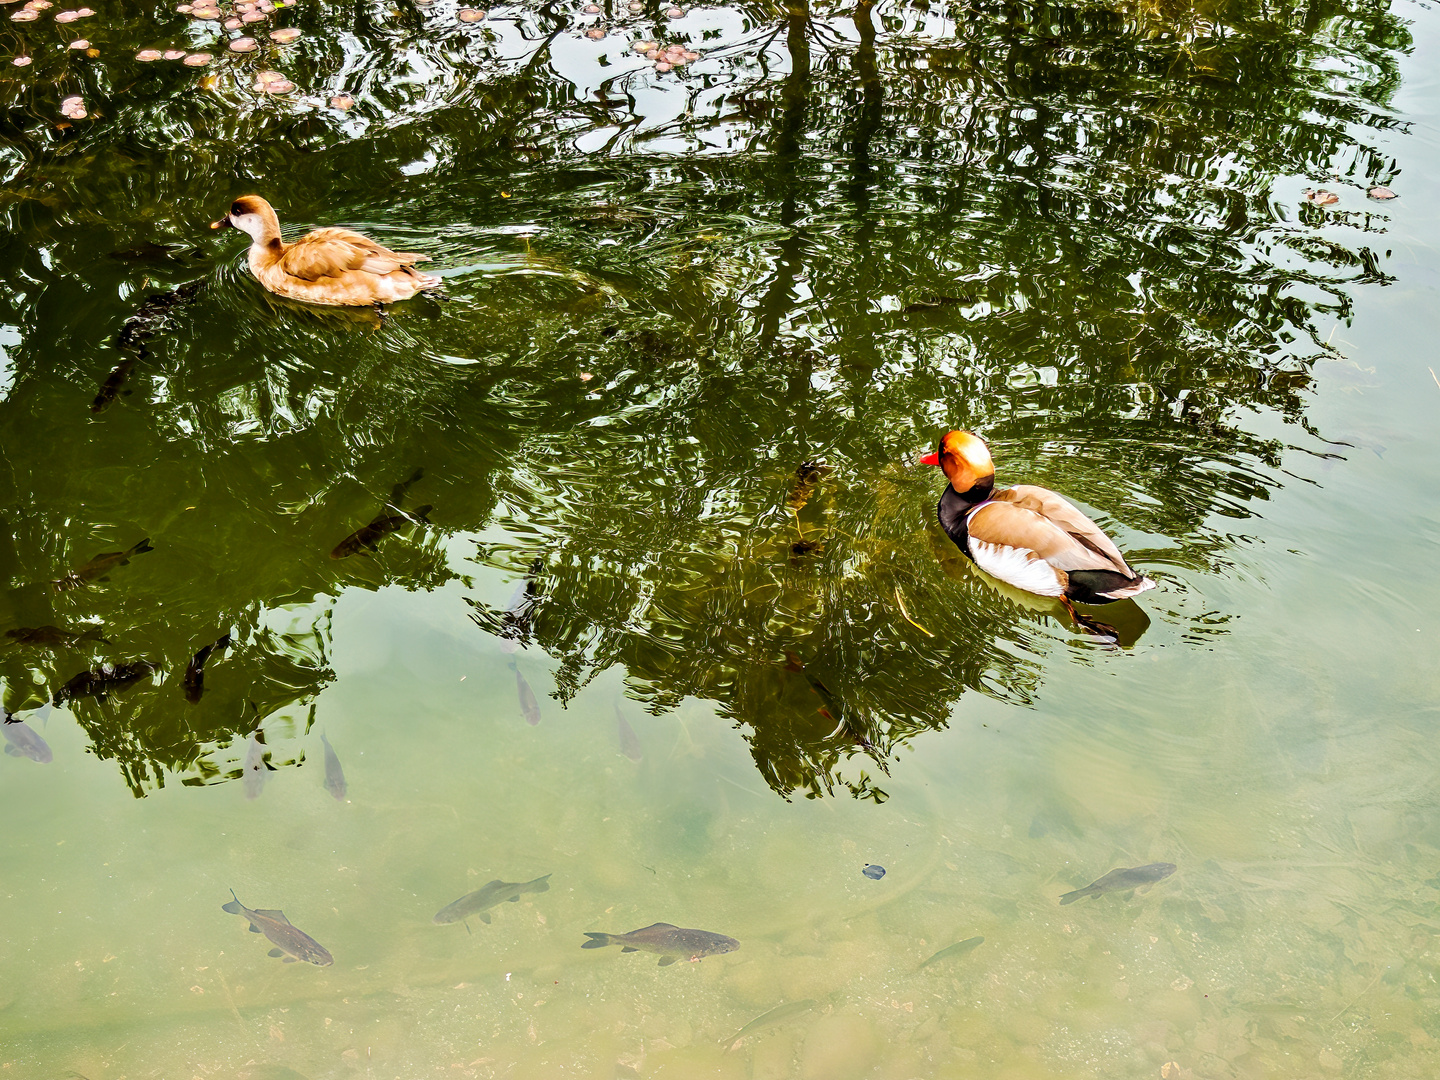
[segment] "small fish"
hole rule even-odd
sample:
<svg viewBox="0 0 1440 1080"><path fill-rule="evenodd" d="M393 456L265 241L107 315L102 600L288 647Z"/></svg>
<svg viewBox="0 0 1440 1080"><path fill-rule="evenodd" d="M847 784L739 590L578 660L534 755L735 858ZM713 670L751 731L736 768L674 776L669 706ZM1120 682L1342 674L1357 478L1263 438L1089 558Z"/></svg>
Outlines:
<svg viewBox="0 0 1440 1080"><path fill-rule="evenodd" d="M1087 896L1096 896L1106 893L1133 889L1160 881L1174 873L1177 868L1175 864L1161 862L1134 868L1117 868L1083 888L1069 892L1060 897L1060 904L1065 905Z"/></svg>
<svg viewBox="0 0 1440 1080"><path fill-rule="evenodd" d="M722 1039L720 1044L728 1046L727 1052L735 1050L746 1037L780 1025L815 1008L820 1003L813 999L803 999L781 1004L756 1017L727 1039Z"/></svg>
<svg viewBox="0 0 1440 1080"><path fill-rule="evenodd" d="M4 749L5 754L15 757L25 757L40 763L49 763L54 759L51 750L43 738L26 724L7 712L3 724L0 729L7 743Z"/></svg>
<svg viewBox="0 0 1440 1080"><path fill-rule="evenodd" d="M58 707L66 701L91 696L103 701L112 693L123 690L158 671L160 666L145 660L106 666L80 672L65 683L54 695L52 704Z"/></svg>
<svg viewBox="0 0 1440 1080"><path fill-rule="evenodd" d="M518 583L507 608L500 618L499 631L502 652L512 655L527 643L530 639L535 611L541 598L541 593L538 577L544 566L543 558L537 557L533 562L526 576Z"/></svg>
<svg viewBox="0 0 1440 1080"><path fill-rule="evenodd" d="M152 294L123 325L117 336L117 345L122 348L137 348L145 356L144 343L171 325L170 315L177 308L193 299L199 292L203 284L201 279L180 286L164 293Z"/></svg>
<svg viewBox="0 0 1440 1080"><path fill-rule="evenodd" d="M282 958L286 964L302 960L321 967L333 965L333 956L312 938L292 925L281 910L246 909L232 890L233 901L221 906L228 913L242 915L250 921L250 932L261 933L278 948L269 951L269 956Z"/></svg>
<svg viewBox="0 0 1440 1080"><path fill-rule="evenodd" d="M90 410L94 415L105 411L118 397L124 384L128 379L140 357L128 357L112 370L100 386L90 406Z"/></svg>
<svg viewBox="0 0 1440 1080"><path fill-rule="evenodd" d="M621 752L633 762L639 763L643 758L643 749L635 732L622 713L617 702L614 707L617 721L617 730Z"/></svg>
<svg viewBox="0 0 1440 1080"><path fill-rule="evenodd" d="M263 730L258 729L250 734L247 751L242 767L242 774L244 793L246 800L253 800L259 796L268 779L267 764L264 759L265 749Z"/></svg>
<svg viewBox="0 0 1440 1080"><path fill-rule="evenodd" d="M65 577L54 582L58 591L65 591L83 587L96 580L105 580L105 576L110 570L119 565L127 565L131 556L155 550L149 543L149 538L143 538L126 551L103 553L96 556L88 562Z"/></svg>
<svg viewBox="0 0 1440 1080"><path fill-rule="evenodd" d="M6 632L6 637L21 645L31 645L52 648L73 648L85 641L92 641L97 643L110 644L109 640L100 635L99 630L91 629L76 633L49 624L38 627L21 627Z"/></svg>
<svg viewBox="0 0 1440 1080"><path fill-rule="evenodd" d="M325 774L324 787L338 801L343 801L347 793L347 785L341 765L326 736L322 734L325 764Z"/></svg>
<svg viewBox="0 0 1440 1080"><path fill-rule="evenodd" d="M939 961L959 957L969 953L985 942L983 936L975 936L951 945L938 951L922 962L916 970L921 970Z"/></svg>
<svg viewBox="0 0 1440 1080"><path fill-rule="evenodd" d="M795 471L793 480L787 496L787 505L796 515L807 504L817 485L829 469L824 460L804 461Z"/></svg>
<svg viewBox="0 0 1440 1080"><path fill-rule="evenodd" d="M880 880L886 875L886 868L877 864L866 864L862 870L862 874L866 877L873 880Z"/></svg>
<svg viewBox="0 0 1440 1080"><path fill-rule="evenodd" d="M211 644L205 646L195 654L185 671L183 682L186 700L195 703L201 699L204 689L204 667L212 652L228 648L232 642L228 632Z"/></svg>
<svg viewBox="0 0 1440 1080"><path fill-rule="evenodd" d="M733 952L741 946L738 941L725 935L697 929L681 928L662 922L624 934L585 932L588 941L582 944L583 949L594 949L620 944L622 952L645 951L660 954L659 966L668 966L683 958L695 963L706 956Z"/></svg>
<svg viewBox="0 0 1440 1080"><path fill-rule="evenodd" d="M409 524L415 525L428 524L427 514L434 508L427 504L410 513L398 512L392 515L380 515L368 524L345 538L330 553L331 558L337 560L346 558L367 550L374 551L383 538Z"/></svg>
<svg viewBox="0 0 1440 1080"><path fill-rule="evenodd" d="M464 896L448 905L434 916L433 922L438 925L449 924L466 919L472 915L478 916L482 922L489 924L492 920L487 910L503 902L518 902L522 894L548 891L550 873L526 883L507 883L495 878L480 889Z"/></svg>
<svg viewBox="0 0 1440 1080"><path fill-rule="evenodd" d="M532 726L540 724L541 716L537 700L530 686L513 661L508 665L515 671L520 708L527 723Z"/></svg>

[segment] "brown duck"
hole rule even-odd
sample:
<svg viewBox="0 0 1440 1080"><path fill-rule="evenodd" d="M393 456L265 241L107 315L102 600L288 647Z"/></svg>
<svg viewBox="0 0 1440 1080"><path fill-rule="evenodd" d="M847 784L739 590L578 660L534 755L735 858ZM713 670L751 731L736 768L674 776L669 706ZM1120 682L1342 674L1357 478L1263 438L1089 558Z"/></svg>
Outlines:
<svg viewBox="0 0 1440 1080"><path fill-rule="evenodd" d="M1032 484L994 491L994 465L985 441L967 431L950 431L941 440L938 451L920 459L922 463L941 467L950 483L937 507L941 527L969 558L989 575L1029 593L1059 599L1078 625L1101 636L1114 637L1114 630L1076 612L1073 603L1106 604L1155 588L1155 582L1131 569L1112 540L1074 505L1053 491Z"/></svg>
<svg viewBox="0 0 1440 1080"><path fill-rule="evenodd" d="M286 245L282 239L278 217L269 203L259 195L246 195L235 200L226 216L211 224L212 229L235 227L253 238L247 257L252 272L265 288L279 295L309 303L334 306L374 306L407 299L422 291L440 287L442 279L415 271L414 264L429 258L422 254L394 252L353 231L334 227L315 230Z"/></svg>

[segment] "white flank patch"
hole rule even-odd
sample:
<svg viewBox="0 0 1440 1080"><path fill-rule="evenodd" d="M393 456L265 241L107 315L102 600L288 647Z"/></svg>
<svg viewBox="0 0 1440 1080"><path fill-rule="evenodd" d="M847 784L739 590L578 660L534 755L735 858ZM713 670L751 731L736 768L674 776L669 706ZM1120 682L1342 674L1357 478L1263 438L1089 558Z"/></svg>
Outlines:
<svg viewBox="0 0 1440 1080"><path fill-rule="evenodd" d="M968 538L970 551L977 565L989 575L1027 592L1043 596L1060 597L1064 591L1056 572L1047 562L1034 556L1030 550L979 541L973 535Z"/></svg>

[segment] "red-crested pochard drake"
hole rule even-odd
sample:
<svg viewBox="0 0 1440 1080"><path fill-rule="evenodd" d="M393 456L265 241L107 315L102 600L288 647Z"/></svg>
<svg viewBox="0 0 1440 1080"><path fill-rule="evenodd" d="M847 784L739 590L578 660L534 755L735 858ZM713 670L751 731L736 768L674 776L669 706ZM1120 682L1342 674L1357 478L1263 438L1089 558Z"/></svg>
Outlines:
<svg viewBox="0 0 1440 1080"><path fill-rule="evenodd" d="M394 252L357 233L341 228L323 228L310 232L288 245L283 242L277 215L271 205L259 195L246 195L235 200L226 216L211 224L212 229L235 227L253 238L247 257L252 272L265 288L279 295L316 304L336 306L363 306L380 305L411 298L418 292L439 287L443 279L415 271L414 264L429 258L419 254Z"/></svg>
<svg viewBox="0 0 1440 1080"><path fill-rule="evenodd" d="M1021 485L994 491L994 465L985 441L967 431L950 431L941 440L937 451L920 459L921 464L939 465L950 482L938 505L939 524L962 551L986 573L1023 591L1060 600L1078 625L1106 637L1114 637L1113 629L1077 613L1072 602L1101 605L1134 596L1155 587L1155 582L1130 568L1118 548L1092 520L1059 494L1039 486Z"/></svg>

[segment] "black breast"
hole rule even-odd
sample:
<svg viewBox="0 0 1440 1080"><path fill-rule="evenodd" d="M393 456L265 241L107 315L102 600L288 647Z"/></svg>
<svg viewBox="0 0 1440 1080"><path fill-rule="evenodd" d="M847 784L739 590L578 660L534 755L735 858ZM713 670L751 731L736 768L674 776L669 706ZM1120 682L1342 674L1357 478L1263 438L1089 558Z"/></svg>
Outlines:
<svg viewBox="0 0 1440 1080"><path fill-rule="evenodd" d="M939 522L946 533L967 557L974 558L968 547L968 533L967 516L969 512L989 498L993 489L993 478L988 478L963 493L959 493L951 486L947 486L937 507Z"/></svg>

